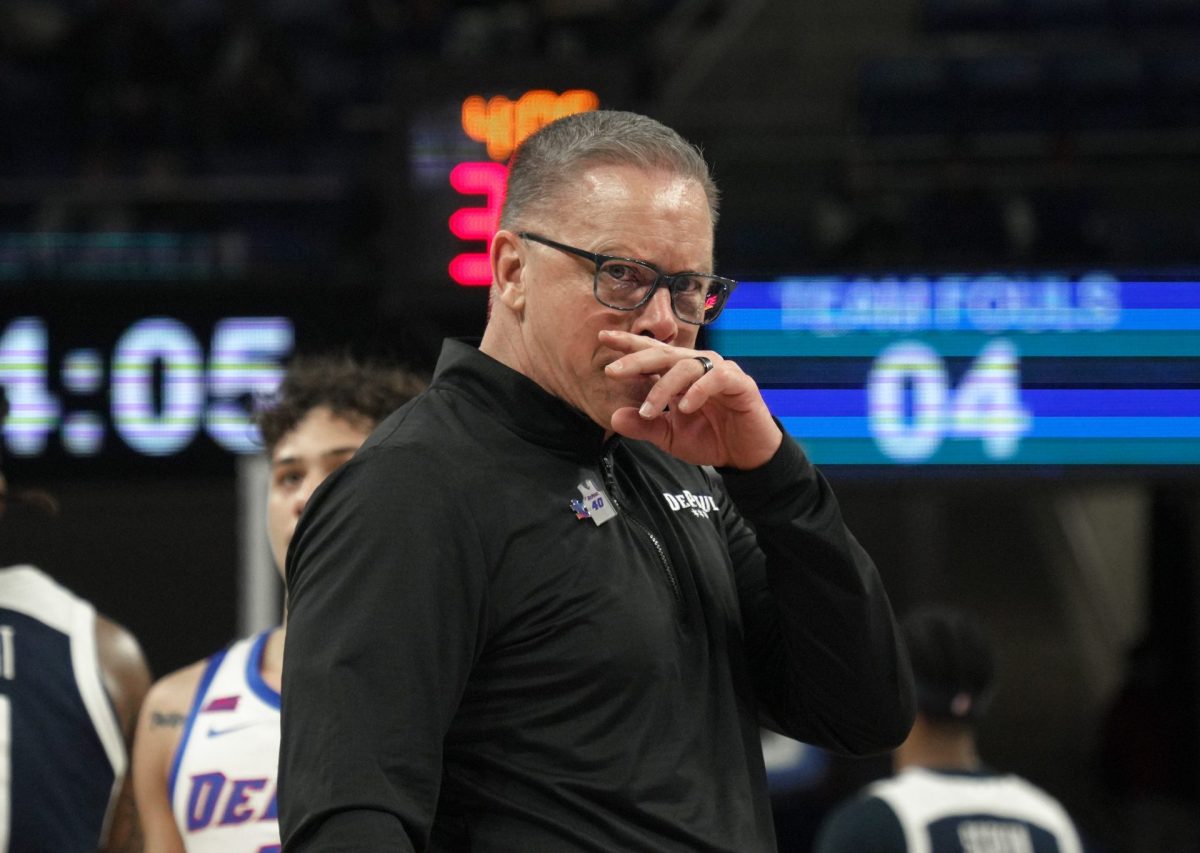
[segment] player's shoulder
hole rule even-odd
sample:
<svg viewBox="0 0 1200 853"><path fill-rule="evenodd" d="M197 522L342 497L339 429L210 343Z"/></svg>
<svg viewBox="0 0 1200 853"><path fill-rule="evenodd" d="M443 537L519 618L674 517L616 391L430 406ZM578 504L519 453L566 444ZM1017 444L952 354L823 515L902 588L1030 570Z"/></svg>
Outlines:
<svg viewBox="0 0 1200 853"><path fill-rule="evenodd" d="M0 607L14 610L41 622L60 632L69 633L79 624L85 624L79 617L80 612L92 613L92 606L42 569L26 564L0 568Z"/></svg>
<svg viewBox="0 0 1200 853"><path fill-rule="evenodd" d="M66 589L44 571L36 566L27 564L0 565L0 587L15 586L42 586Z"/></svg>
<svg viewBox="0 0 1200 853"><path fill-rule="evenodd" d="M143 651L134 634L122 625L105 615L97 613L95 619L95 627L97 654L104 669L116 677L138 681L144 681L142 688L143 694L149 681L149 671Z"/></svg>
<svg viewBox="0 0 1200 853"><path fill-rule="evenodd" d="M814 849L818 853L901 853L906 850L906 843L901 825L895 813L888 804L878 797L868 792L862 793L840 804L827 817L820 828Z"/></svg>
<svg viewBox="0 0 1200 853"><path fill-rule="evenodd" d="M147 697L147 704L155 703L189 711L209 670L220 665L223 661L234 659L238 654L247 655L260 638L258 634L237 639L207 657L182 667L160 678L153 684ZM239 662L245 657L238 657Z"/></svg>
<svg viewBox="0 0 1200 853"><path fill-rule="evenodd" d="M167 708L186 713L193 701L210 659L205 658L178 669L160 678L153 683L146 698L146 706L162 709Z"/></svg>
<svg viewBox="0 0 1200 853"><path fill-rule="evenodd" d="M1004 779L1032 816L1046 826L1058 827L1060 831L1070 834L1079 832L1073 819L1065 806L1052 794L1026 778L1011 773L1004 775Z"/></svg>

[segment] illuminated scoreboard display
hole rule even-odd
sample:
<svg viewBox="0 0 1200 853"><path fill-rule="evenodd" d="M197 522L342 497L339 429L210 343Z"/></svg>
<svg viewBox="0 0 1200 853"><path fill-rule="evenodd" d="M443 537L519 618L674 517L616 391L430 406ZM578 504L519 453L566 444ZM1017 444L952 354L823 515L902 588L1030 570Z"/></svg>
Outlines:
<svg viewBox="0 0 1200 853"><path fill-rule="evenodd" d="M599 105L599 97L591 90L575 89L560 93L539 89L525 92L515 100L501 94L486 99L481 95L469 95L461 105L461 130L471 140L483 144L490 161L460 161L449 172L449 182L455 191L465 196L483 196L484 205L459 207L449 218L450 232L460 240L482 244L483 248L459 253L449 263L448 271L453 282L467 286L490 286L491 275L487 246L497 226L507 175L506 161L520 142L547 123L570 114L595 110Z"/></svg>
<svg viewBox="0 0 1200 853"><path fill-rule="evenodd" d="M0 380L11 408L2 434L8 452L19 458L43 455L54 438L71 457L94 457L116 440L138 455L157 457L177 455L202 435L231 453L257 452L261 446L249 405L255 397L272 394L282 377L282 360L292 352L295 332L290 318L279 316L217 318L207 340L201 341L193 328L175 317L154 316L133 320L108 347L82 346L63 352L56 367L51 357L48 321L44 317L33 315L16 317L0 330ZM92 401L99 404L71 410L63 401L68 398Z"/></svg>
<svg viewBox="0 0 1200 853"><path fill-rule="evenodd" d="M709 334L709 345L740 364L758 380L773 411L818 464L945 470L953 466L1194 466L1200 463L1200 280L1167 280L1094 273L1080 276L995 275L790 277L742 284Z"/></svg>
<svg viewBox="0 0 1200 853"><path fill-rule="evenodd" d="M252 416L257 405L276 390L288 359L297 352L352 352L366 356L390 357L366 338L390 341L374 318L376 293L368 288L340 290L337 311L318 298L324 291L295 284L256 288L178 283L117 286L57 283L6 290L5 305L15 310L0 315L0 384L11 407L0 441L5 468L26 475L60 472L107 475L163 471L227 472L238 455L262 452L260 437Z"/></svg>
<svg viewBox="0 0 1200 853"><path fill-rule="evenodd" d="M597 109L602 101L595 90L566 87L559 89L514 86L500 93L467 93L457 98L441 97L414 109L413 125L409 130L408 157L411 176L411 209L421 212L402 244L407 247L400 262L404 276L417 276L440 290L436 282L473 290L491 285L488 243L496 229L507 178L507 161L518 144L548 122L567 115ZM413 251L419 255L418 267L413 267Z"/></svg>

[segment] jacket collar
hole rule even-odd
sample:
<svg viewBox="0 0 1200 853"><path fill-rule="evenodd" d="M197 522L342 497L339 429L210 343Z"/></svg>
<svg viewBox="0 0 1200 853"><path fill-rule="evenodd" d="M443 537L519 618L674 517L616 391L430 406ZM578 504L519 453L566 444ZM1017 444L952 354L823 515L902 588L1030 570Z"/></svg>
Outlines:
<svg viewBox="0 0 1200 853"><path fill-rule="evenodd" d="M586 461L595 461L601 454L604 444L604 430L582 412L546 391L533 380L478 350L478 342L464 339L446 339L434 372L432 387L451 387L464 394L498 421L525 440L561 455Z"/></svg>

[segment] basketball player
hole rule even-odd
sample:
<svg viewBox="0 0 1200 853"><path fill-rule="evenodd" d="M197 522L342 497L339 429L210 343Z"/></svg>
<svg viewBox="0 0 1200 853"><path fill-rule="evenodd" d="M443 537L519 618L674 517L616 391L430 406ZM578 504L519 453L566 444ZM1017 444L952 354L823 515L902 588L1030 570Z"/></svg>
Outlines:
<svg viewBox="0 0 1200 853"><path fill-rule="evenodd" d="M999 773L984 766L976 748L975 727L993 693L995 661L984 635L967 614L949 609L920 608L901 623L916 679L918 714L909 738L894 752L895 777L868 786L864 795L842 806L831 815L818 836L817 853L1078 853L1083 849L1077 831L1063 807L1053 797L1016 775Z"/></svg>
<svg viewBox="0 0 1200 853"><path fill-rule="evenodd" d="M134 765L137 803L150 853L197 851L267 853L280 850L275 798L279 740L280 677L286 625L238 641L210 657L162 678L151 690L140 718ZM378 422L421 390L424 384L405 372L361 365L344 358L320 357L294 360L272 405L260 414L259 421L271 467L267 509L269 541L277 566L282 566L297 520L311 494L327 475L352 456Z"/></svg>
<svg viewBox="0 0 1200 853"><path fill-rule="evenodd" d="M140 851L142 846L127 769L130 744L139 708L150 682L149 671L135 637L35 567L20 565L0 569L0 775L0 850L12 853L91 851ZM0 518L10 497L5 479L0 472ZM0 386L0 428L8 411Z"/></svg>

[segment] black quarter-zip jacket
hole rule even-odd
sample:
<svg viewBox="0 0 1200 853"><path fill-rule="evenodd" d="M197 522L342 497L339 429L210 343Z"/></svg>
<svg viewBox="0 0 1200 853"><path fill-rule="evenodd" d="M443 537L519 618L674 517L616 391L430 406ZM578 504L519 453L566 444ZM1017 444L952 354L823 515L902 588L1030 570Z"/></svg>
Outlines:
<svg viewBox="0 0 1200 853"><path fill-rule="evenodd" d="M284 667L279 805L285 850L542 852L587 851L771 851L775 846L758 729L760 723L807 742L855 755L890 750L906 736L913 714L911 675L876 568L847 530L829 487L791 439L759 470L717 472L679 461L648 444L615 437L526 378L462 342L447 341L430 390L383 422L359 453L317 489L300 523L288 558L289 615ZM616 511L603 525L579 511L593 490Z"/></svg>

